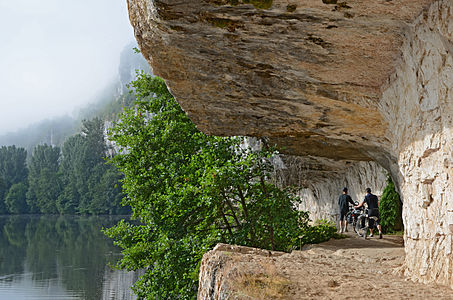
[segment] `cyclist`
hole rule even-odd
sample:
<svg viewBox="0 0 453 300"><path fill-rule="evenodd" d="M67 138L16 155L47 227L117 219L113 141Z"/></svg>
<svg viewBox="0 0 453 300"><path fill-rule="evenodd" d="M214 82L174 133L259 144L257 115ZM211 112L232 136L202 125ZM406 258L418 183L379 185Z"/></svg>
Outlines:
<svg viewBox="0 0 453 300"><path fill-rule="evenodd" d="M379 231L379 238L382 239L382 232L381 227L379 223L379 202L377 196L371 193L371 189L370 188L366 188L366 195L364 199L359 205L355 206L355 208L357 208L362 207L366 202L368 209L368 216L372 217L373 216L377 217L377 219L376 224ZM369 220L370 236L371 237L373 237L374 221L375 220L371 219Z"/></svg>

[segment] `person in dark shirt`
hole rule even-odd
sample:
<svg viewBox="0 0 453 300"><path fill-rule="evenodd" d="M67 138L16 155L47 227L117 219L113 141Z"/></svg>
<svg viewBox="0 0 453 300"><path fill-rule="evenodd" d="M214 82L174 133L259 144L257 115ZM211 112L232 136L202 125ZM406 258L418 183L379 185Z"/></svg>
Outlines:
<svg viewBox="0 0 453 300"><path fill-rule="evenodd" d="M345 188L343 188L343 193L339 198L338 203L340 211L340 223L339 221L340 229L340 233L349 231L347 229L347 227L348 223L346 218L345 217L349 210L349 203L351 203L354 207L354 203L352 199L348 194L348 190L345 186ZM344 220L345 225L343 229L343 222Z"/></svg>
<svg viewBox="0 0 453 300"><path fill-rule="evenodd" d="M376 195L372 194L370 188L366 188L366 195L364 199L359 205L354 207L357 208L362 207L366 202L368 210L368 215L370 216L374 216L378 218L376 222L377 223L377 227L379 231L379 238L382 239L382 235L381 226L379 222L379 201ZM374 220L370 218L370 237L373 237Z"/></svg>

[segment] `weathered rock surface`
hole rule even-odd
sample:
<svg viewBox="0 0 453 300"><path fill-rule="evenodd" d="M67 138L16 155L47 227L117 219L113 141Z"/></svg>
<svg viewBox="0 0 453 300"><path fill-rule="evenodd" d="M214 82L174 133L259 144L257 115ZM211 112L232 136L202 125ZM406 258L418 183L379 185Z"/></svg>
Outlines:
<svg viewBox="0 0 453 300"><path fill-rule="evenodd" d="M351 234L349 239L334 240L318 245L314 245L302 251L294 251L290 253L273 252L257 249L219 244L215 249L204 255L201 265L198 298L203 300L238 299L248 300L253 299L286 299L364 299L370 297L378 299L451 299L452 291L448 287L416 283L405 280L394 268L400 266L404 263L404 251L402 245L402 238L397 236L386 236L383 240L375 239L367 240L356 238Z"/></svg>
<svg viewBox="0 0 453 300"><path fill-rule="evenodd" d="M435 1L414 21L401 46L401 57L396 63L396 68L383 92L379 107L390 126L389 137L392 141L392 153L398 153L398 170L401 181L400 187L404 201L403 212L406 234L406 274L413 278L427 282L435 281L449 284L453 287L452 235L453 229L453 146L453 1Z"/></svg>
<svg viewBox="0 0 453 300"><path fill-rule="evenodd" d="M228 135L245 135L267 137L278 144L283 152L303 157L301 165L306 166L305 196L314 200L336 197L343 183L337 174L349 172L341 166L362 164L373 161L389 171L396 182L403 198L406 247L406 275L425 282L437 281L453 286L452 234L453 230L453 120L453 0L356 0L352 1L292 0L186 0L128 0L131 21L141 50L152 66L154 73L163 77L184 109L201 130L209 134ZM319 208L320 215L328 212ZM360 186L359 178L353 185Z"/></svg>
<svg viewBox="0 0 453 300"><path fill-rule="evenodd" d="M326 219L334 221L338 224L339 219L338 198L341 193L343 187L348 187L348 192L354 201L361 202L364 198L366 187L370 187L374 194L381 196L387 182L388 172L378 164L374 162L364 162L335 160L327 158L313 157L302 157L285 155L280 157L280 161L274 164L276 168L276 173L274 177L277 179L277 183L282 186L293 186L300 187L296 192L302 202L299 208L305 211L309 211L311 220Z"/></svg>
<svg viewBox="0 0 453 300"><path fill-rule="evenodd" d="M248 257L246 256L257 257L263 256L266 257L273 256L277 257L284 253L254 248L222 244L218 244L209 254L204 256L200 269L200 281L199 286L198 299L231 299L234 283L233 281L239 266L234 266L234 258L228 253L233 253L241 256ZM233 267L235 270L231 273Z"/></svg>
<svg viewBox="0 0 453 300"><path fill-rule="evenodd" d="M340 169L335 173L330 175L330 177L323 180L318 180L306 185L298 185L300 186L306 186L298 191L298 196L302 199L302 203L299 208L305 211L309 211L311 220L325 219L332 220L338 224L339 219L338 198L341 193L342 187L348 187L348 192L354 201L361 202L364 198L365 192L363 188L370 187L374 194L380 197L386 185L387 173L381 166L373 162L353 162ZM293 176L304 176L305 173L302 169L301 172L293 173ZM304 181L308 181L308 178L304 178ZM335 161L331 163L335 166Z"/></svg>
<svg viewBox="0 0 453 300"><path fill-rule="evenodd" d="M275 171L273 177L279 186L288 186L297 187L296 194L302 201L299 209L310 212L310 219L314 221L321 219L333 220L338 226L339 216L338 199L343 187L348 187L349 193L354 201L361 202L364 198L366 187L370 187L374 194L380 197L387 183L388 172L383 167L376 163L371 161L363 162L339 160L335 160L327 158L308 156L281 155L274 158L273 163ZM253 138L247 138L249 146L257 150L261 147L260 142Z"/></svg>

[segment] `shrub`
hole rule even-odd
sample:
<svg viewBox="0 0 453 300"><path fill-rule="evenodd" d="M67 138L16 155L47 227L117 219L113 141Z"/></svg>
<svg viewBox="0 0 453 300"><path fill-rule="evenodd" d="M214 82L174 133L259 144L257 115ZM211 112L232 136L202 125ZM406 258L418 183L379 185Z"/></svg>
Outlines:
<svg viewBox="0 0 453 300"><path fill-rule="evenodd" d="M380 222L383 232L391 232L403 229L402 228L402 216L401 203L399 195L395 190L395 186L390 176L388 176L387 181L387 185L384 190L379 204Z"/></svg>
<svg viewBox="0 0 453 300"><path fill-rule="evenodd" d="M331 221L323 219L317 221L314 226L308 226L301 237L301 246L307 244L314 244L321 243L327 241L331 238L337 236L336 232L337 230L335 224Z"/></svg>

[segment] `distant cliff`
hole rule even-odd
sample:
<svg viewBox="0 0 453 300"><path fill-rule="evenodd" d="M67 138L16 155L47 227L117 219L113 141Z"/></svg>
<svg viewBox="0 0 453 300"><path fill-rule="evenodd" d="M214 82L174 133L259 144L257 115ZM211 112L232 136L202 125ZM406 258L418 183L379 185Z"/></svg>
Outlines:
<svg viewBox="0 0 453 300"><path fill-rule="evenodd" d="M119 94L124 94L128 93L128 89L127 84L136 79L136 70L142 70L149 74L150 70L150 66L141 54L137 53L134 49L138 49L138 46L136 42L131 42L124 48L120 55L120 63L118 68L119 86Z"/></svg>

